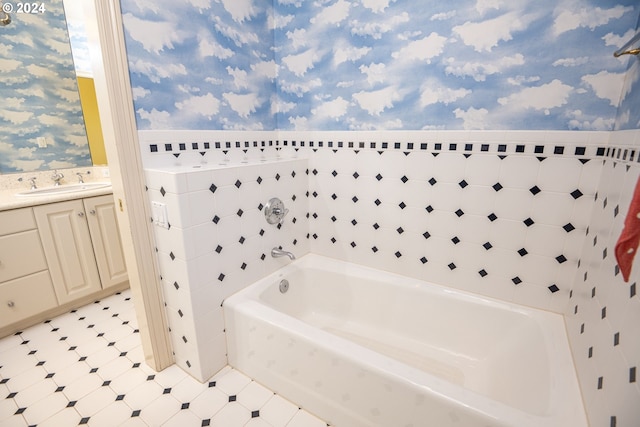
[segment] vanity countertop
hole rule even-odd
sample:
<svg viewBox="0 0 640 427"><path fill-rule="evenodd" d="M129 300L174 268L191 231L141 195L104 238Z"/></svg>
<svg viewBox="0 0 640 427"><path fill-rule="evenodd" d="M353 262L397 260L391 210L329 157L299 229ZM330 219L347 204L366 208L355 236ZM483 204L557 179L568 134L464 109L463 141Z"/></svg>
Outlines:
<svg viewBox="0 0 640 427"><path fill-rule="evenodd" d="M0 190L0 211L4 211L19 208L46 204L70 200L79 199L96 196L112 194L112 186L105 187L72 192L53 194L46 194L35 196L18 196L17 193L24 192L24 189L12 189Z"/></svg>

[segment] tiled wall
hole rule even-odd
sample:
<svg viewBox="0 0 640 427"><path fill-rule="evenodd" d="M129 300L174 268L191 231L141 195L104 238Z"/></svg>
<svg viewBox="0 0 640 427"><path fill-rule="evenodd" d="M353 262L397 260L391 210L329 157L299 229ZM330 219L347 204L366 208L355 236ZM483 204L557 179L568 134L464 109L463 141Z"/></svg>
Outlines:
<svg viewBox="0 0 640 427"><path fill-rule="evenodd" d="M640 266L636 256L629 282L624 282L618 268L615 257L614 248L622 229L627 212L640 172L640 131L622 131L613 133L610 147L606 153L601 179L598 185L592 219L588 227L580 262L566 315L566 323L587 412L592 426L620 427L637 426L640 419L640 389L638 371L640 364L640 297L636 286L640 279Z"/></svg>
<svg viewBox="0 0 640 427"><path fill-rule="evenodd" d="M640 359L637 331L640 302L635 291L638 269L629 284L622 283L616 268L613 249L640 166L639 132L482 132L346 133L335 132L259 134L198 131L192 132L140 132L145 163L165 172L148 172L149 196L175 207L170 218L192 218L189 223L173 223L170 231L155 227L175 351L179 364L197 377L209 373L196 363L224 363L219 304L227 295L277 267L269 259L257 261L274 244L280 244L279 231L268 226L256 208L271 196L255 191L257 180L274 174L273 165L282 165L280 185L295 185L295 192L281 198L296 208L294 231L283 240L299 255L310 251L514 302L567 314L567 327L587 407L593 426L632 425L639 391L635 373ZM266 232L261 248L247 252L239 241L245 230L261 231ZM236 218L238 211L235 202L219 204L216 197L225 194L239 196L253 214ZM197 258L212 269L204 276L187 268ZM176 278L207 277L210 286L182 284ZM232 262L256 261L260 270L246 272ZM231 220L232 229L211 223L215 216ZM217 165L227 165L218 170L183 173ZM186 286L196 286L195 298L187 297ZM303 172L293 177L288 170L290 163ZM203 289L216 295L201 299ZM221 205L228 205L222 216L218 212ZM215 194L208 188L216 182ZM203 313L196 323L195 312Z"/></svg>
<svg viewBox="0 0 640 427"><path fill-rule="evenodd" d="M168 211L169 229L154 227L172 342L177 364L199 380L204 381L226 365L226 348L221 303L228 296L289 262L288 258L271 258L271 248L280 246L300 257L309 252L307 210L307 160L301 159L285 161L272 160L257 164L236 166L211 164L197 169L180 167L169 170L146 170L149 199L166 204ZM268 224L261 209L271 197L279 197L290 211L281 226Z"/></svg>

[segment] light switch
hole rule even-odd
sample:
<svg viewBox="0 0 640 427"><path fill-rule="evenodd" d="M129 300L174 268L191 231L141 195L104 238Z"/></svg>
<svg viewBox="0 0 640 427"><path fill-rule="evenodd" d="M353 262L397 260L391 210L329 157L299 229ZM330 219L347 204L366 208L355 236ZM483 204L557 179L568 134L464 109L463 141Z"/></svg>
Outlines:
<svg viewBox="0 0 640 427"><path fill-rule="evenodd" d="M48 144L47 145L47 141L45 137L36 137L36 140L38 147L42 148L46 148Z"/></svg>
<svg viewBox="0 0 640 427"><path fill-rule="evenodd" d="M155 225L164 228L169 229L169 223L166 204L154 201L152 201L152 217Z"/></svg>

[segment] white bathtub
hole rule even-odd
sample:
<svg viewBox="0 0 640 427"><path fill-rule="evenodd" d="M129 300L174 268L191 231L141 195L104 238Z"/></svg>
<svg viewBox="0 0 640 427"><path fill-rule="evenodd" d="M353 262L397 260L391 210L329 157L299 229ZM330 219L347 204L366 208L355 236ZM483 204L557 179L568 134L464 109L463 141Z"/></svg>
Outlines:
<svg viewBox="0 0 640 427"><path fill-rule="evenodd" d="M412 427L435 426L576 427L587 426L562 316L494 300L404 277L311 254L298 260L227 299L224 304L229 364L333 425L340 427L377 426ZM290 289L284 294L279 291L279 282L286 277Z"/></svg>

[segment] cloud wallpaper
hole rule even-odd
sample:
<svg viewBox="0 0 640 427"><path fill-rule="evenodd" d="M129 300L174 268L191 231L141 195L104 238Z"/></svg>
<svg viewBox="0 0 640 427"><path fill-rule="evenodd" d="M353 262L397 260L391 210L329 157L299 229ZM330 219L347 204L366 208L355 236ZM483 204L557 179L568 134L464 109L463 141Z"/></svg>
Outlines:
<svg viewBox="0 0 640 427"><path fill-rule="evenodd" d="M44 12L33 14L12 14L12 23L0 29L0 173L55 169L91 165L91 161L77 87L62 3L61 0L46 1ZM47 148L39 148L36 137L48 138Z"/></svg>
<svg viewBox="0 0 640 427"><path fill-rule="evenodd" d="M613 58L612 53L634 35L640 9L636 0L463 0L414 2L406 0L271 0L193 0L182 2L140 0L122 0L122 5L138 129L327 130L423 130L439 129L614 130L621 94L633 96L633 84L624 84L629 57ZM618 118L619 128L639 126L633 117L624 124L624 111Z"/></svg>

